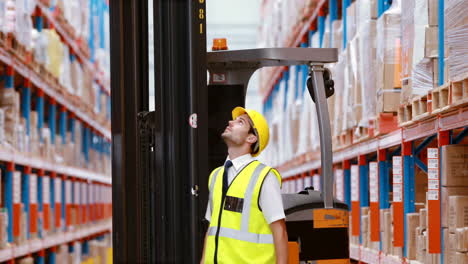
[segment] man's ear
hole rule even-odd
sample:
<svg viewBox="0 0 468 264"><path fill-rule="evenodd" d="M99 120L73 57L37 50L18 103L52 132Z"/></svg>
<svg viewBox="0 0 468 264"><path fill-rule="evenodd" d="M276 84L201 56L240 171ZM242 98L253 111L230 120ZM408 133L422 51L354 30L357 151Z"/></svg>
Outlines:
<svg viewBox="0 0 468 264"><path fill-rule="evenodd" d="M258 140L256 136L251 134L247 137L247 142L251 144L253 144Z"/></svg>

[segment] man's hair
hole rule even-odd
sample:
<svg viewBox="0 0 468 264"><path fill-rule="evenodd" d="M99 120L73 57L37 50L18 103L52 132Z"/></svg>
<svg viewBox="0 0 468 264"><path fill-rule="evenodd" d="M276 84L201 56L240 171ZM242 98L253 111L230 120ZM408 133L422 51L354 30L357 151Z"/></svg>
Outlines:
<svg viewBox="0 0 468 264"><path fill-rule="evenodd" d="M251 145L251 154L254 154L258 152L259 148L259 138L257 130L255 129L252 121L249 116L249 119L248 117L250 128L248 133L256 136L257 140L254 144Z"/></svg>

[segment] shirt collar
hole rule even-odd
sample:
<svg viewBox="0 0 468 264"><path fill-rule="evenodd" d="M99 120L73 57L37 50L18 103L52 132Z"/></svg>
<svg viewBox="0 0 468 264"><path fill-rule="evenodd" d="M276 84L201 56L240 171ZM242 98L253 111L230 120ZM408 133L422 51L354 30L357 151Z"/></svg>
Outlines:
<svg viewBox="0 0 468 264"><path fill-rule="evenodd" d="M254 160L255 160L250 153L243 155L236 158L230 161L234 164L233 165L234 169L237 171L246 165ZM228 159L229 161L229 156Z"/></svg>

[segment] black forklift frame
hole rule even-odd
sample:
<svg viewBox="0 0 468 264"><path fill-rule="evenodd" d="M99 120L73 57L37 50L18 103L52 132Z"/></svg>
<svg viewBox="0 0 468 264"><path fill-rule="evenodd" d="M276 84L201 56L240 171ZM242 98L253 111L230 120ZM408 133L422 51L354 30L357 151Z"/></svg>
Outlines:
<svg viewBox="0 0 468 264"><path fill-rule="evenodd" d="M196 129L188 125L188 117L193 116L192 122L207 123L206 68L205 0L154 0L153 9L154 22L155 100L156 111L148 113L148 1L110 0L112 109L113 233L114 263L191 263L199 259L204 235L201 220L204 215L204 206L197 206L196 200L199 192L202 200L207 200L207 185L193 186L197 182L206 182L208 177L207 160L207 149L199 146L208 146L206 128L202 126Z"/></svg>

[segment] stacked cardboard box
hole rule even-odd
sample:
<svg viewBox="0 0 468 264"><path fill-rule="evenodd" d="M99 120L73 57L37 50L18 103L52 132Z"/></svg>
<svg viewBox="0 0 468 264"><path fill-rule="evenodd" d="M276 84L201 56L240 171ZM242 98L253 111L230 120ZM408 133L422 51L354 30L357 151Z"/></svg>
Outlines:
<svg viewBox="0 0 468 264"><path fill-rule="evenodd" d="M8 227L8 212L6 208L2 208L0 214L0 249L3 249L7 247L8 245L8 235L7 231Z"/></svg>
<svg viewBox="0 0 468 264"><path fill-rule="evenodd" d="M441 196L442 200L441 204L442 216L441 222L443 227L448 227L448 219L449 197L457 195L468 195L468 145L449 145L442 147L441 155L442 159L441 164L442 169L441 180Z"/></svg>
<svg viewBox="0 0 468 264"><path fill-rule="evenodd" d="M5 139L7 143L13 147L15 147L16 139L16 134L15 128L19 125L20 119L20 97L18 92L11 88L6 89L2 89L0 93L0 106L3 110L4 114L4 129Z"/></svg>
<svg viewBox="0 0 468 264"><path fill-rule="evenodd" d="M392 248L393 246L392 241L393 237L392 210L390 209L381 209L381 225L382 251L386 254L391 254Z"/></svg>
<svg viewBox="0 0 468 264"><path fill-rule="evenodd" d="M444 244L444 253L445 263L464 263L468 257L468 240L467 236L468 232L468 196L449 196L449 221L448 228L444 228L444 238L446 242Z"/></svg>
<svg viewBox="0 0 468 264"><path fill-rule="evenodd" d="M377 104L376 81L377 45L376 38L377 8L376 1L372 0L358 0L356 3L356 31L355 38L350 40L348 44L351 54L351 67L355 68L357 72L353 72L356 81L355 88L355 110L357 117L356 119L359 127L369 127L369 121L376 117ZM362 135L355 133L360 131L356 130L354 134L358 137Z"/></svg>
<svg viewBox="0 0 468 264"><path fill-rule="evenodd" d="M400 40L401 36L400 22L401 18L401 3L397 1L377 20L377 71L376 75L377 101L377 112L396 112L398 109L400 98L401 81L400 80L401 64L400 60L401 46Z"/></svg>

